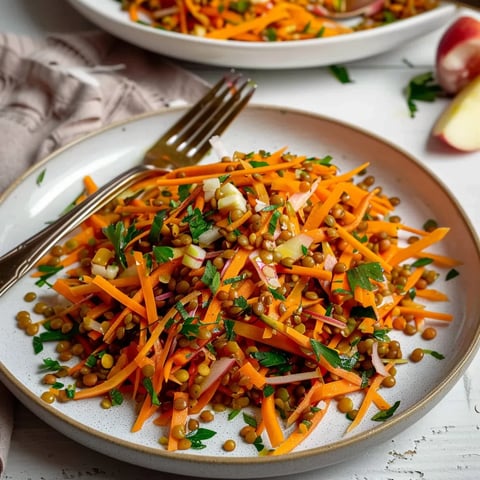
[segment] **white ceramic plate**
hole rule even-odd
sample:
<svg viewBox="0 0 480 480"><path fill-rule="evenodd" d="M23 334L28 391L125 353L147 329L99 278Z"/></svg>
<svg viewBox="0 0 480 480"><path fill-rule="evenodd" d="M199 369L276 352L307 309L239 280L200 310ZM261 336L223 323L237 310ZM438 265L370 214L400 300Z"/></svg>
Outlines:
<svg viewBox="0 0 480 480"><path fill-rule="evenodd" d="M480 253L474 234L460 207L442 184L418 162L394 146L364 131L324 117L289 110L252 106L243 112L222 138L229 151L263 149L272 151L287 144L291 152L309 155L332 155L343 171L366 161L372 162L369 170L388 193L404 199L398 213L412 226L421 226L427 218L435 218L440 225L451 227L451 231L437 252L454 256L465 262L459 269L461 275L447 282L440 281L438 288L447 292L452 301L437 307L455 316L454 324L449 327L438 325L438 337L432 342L423 341L417 336L400 338L405 356L416 346L433 349L445 355L444 361L428 356L421 362L399 368L396 388L381 390L390 403L401 400L400 408L388 422L378 424L367 419L349 436L344 435L347 424L344 416L332 408L320 426L297 451L282 457L259 457L254 448L240 442L233 453L225 453L220 446L225 438L237 438L242 419L238 417L238 424L219 414L209 427L221 433L209 441L206 450L168 453L156 442L161 433L150 423L139 433L134 434L129 431L133 420L133 406L127 403L106 411L101 409L98 400L49 405L38 399L44 388L40 383L38 368L44 358L55 355L52 350L46 350L39 357L34 356L30 338L16 327L15 313L30 306L23 301L23 293L36 288L32 279L27 276L0 298L2 313L2 334L0 338L0 378L28 408L49 424L73 439L95 450L132 463L163 471L210 478L258 478L303 472L345 460L371 446L388 440L421 417L436 404L460 377L474 356L480 338L480 297L478 293L478 273L480 269ZM182 110L171 110L141 117L94 134L61 150L29 172L5 194L0 204L0 255L38 230L48 221L56 217L82 189L82 179L87 172L100 184L124 169L140 161L143 153L160 133L179 116ZM45 171L44 181L38 187L36 180L41 171Z"/></svg>
<svg viewBox="0 0 480 480"><path fill-rule="evenodd" d="M208 39L164 31L139 24L130 21L127 14L120 9L119 3L113 0L70 0L71 5L92 22L108 32L133 44L158 53L179 59L211 65L240 68L269 69L286 69L329 65L337 63L356 60L386 52L442 26L452 19L456 6L445 4L429 12L378 28L341 36L291 42L270 42L266 43L254 42L225 41Z"/></svg>

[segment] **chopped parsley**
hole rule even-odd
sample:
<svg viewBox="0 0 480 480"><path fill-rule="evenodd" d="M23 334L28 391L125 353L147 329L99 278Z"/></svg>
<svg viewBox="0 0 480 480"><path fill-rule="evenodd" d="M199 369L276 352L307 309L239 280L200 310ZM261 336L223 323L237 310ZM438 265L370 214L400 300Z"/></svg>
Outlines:
<svg viewBox="0 0 480 480"><path fill-rule="evenodd" d="M349 83L353 83L351 79L350 78L349 73L346 67L337 65L331 65L329 68L330 71L339 82L343 84Z"/></svg>
<svg viewBox="0 0 480 480"><path fill-rule="evenodd" d="M207 446L202 442L209 439L216 435L215 431L204 428L199 428L188 433L187 432L186 438L191 441L191 449L203 449Z"/></svg>
<svg viewBox="0 0 480 480"><path fill-rule="evenodd" d="M398 408L400 404L400 401L396 401L389 409L380 411L371 417L371 420L375 421L380 422L384 421L392 417L395 412Z"/></svg>
<svg viewBox="0 0 480 480"><path fill-rule="evenodd" d="M165 263L169 261L173 258L174 254L174 252L172 248L167 246L153 246L152 250L156 261L160 264Z"/></svg>
<svg viewBox="0 0 480 480"><path fill-rule="evenodd" d="M151 229L149 235L149 239L151 243L156 243L160 240L161 232L163 225L164 220L167 214L165 210L159 210L156 214L152 223Z"/></svg>
<svg viewBox="0 0 480 480"><path fill-rule="evenodd" d="M208 286L213 294L217 292L220 285L220 274L217 269L212 262L208 260L205 266L205 270L200 280L207 286Z"/></svg>
<svg viewBox="0 0 480 480"><path fill-rule="evenodd" d="M63 269L63 266L40 265L36 268L42 274L39 279L34 283L40 287L47 285L51 287L51 285L48 281L49 279Z"/></svg>
<svg viewBox="0 0 480 480"><path fill-rule="evenodd" d="M151 378L147 377L145 377L142 382L145 388L150 396L152 404L156 406L160 406L160 402L158 398L157 393L155 392Z"/></svg>
<svg viewBox="0 0 480 480"><path fill-rule="evenodd" d="M381 282L384 280L383 271L381 265L377 262L368 263L360 264L357 266L348 270L347 273L347 278L352 291L354 292L357 286L368 291L372 291L374 288L370 280Z"/></svg>
<svg viewBox="0 0 480 480"><path fill-rule="evenodd" d="M413 118L418 110L417 106L415 102L417 101L432 102L444 92L441 87L435 83L432 72L428 72L426 73L420 74L412 78L405 90L405 92L407 103L410 113L410 117Z"/></svg>
<svg viewBox="0 0 480 480"><path fill-rule="evenodd" d="M184 223L188 223L190 232L192 237L193 241L198 241L201 234L207 231L211 228L211 225L204 217L201 210L198 208L193 209L192 206L187 206L187 214L183 220Z"/></svg>
<svg viewBox="0 0 480 480"><path fill-rule="evenodd" d="M449 270L446 275L446 279L447 281L452 279L458 276L459 274L459 272L455 269L453 268Z"/></svg>
<svg viewBox="0 0 480 480"><path fill-rule="evenodd" d="M359 356L358 352L350 357L343 355L339 354L336 350L329 347L314 339L310 339L313 351L315 354L318 361L322 357L331 365L336 368L341 368L350 372L354 367L358 360Z"/></svg>
<svg viewBox="0 0 480 480"><path fill-rule="evenodd" d="M125 254L125 249L129 243L139 232L133 224L126 229L122 221L115 224L112 224L102 229L104 234L112 244L114 248L116 257L120 264L125 268L127 267L127 262Z"/></svg>
<svg viewBox="0 0 480 480"><path fill-rule="evenodd" d="M36 179L36 185L39 186L43 183L45 177L46 171L46 169L43 169L39 174Z"/></svg>

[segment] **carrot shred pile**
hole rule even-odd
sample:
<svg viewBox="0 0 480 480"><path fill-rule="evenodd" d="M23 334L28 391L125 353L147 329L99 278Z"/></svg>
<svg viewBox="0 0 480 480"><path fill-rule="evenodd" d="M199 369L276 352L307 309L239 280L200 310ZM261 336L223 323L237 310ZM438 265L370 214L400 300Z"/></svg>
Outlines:
<svg viewBox="0 0 480 480"><path fill-rule="evenodd" d="M75 391L51 387L51 394L77 400L100 397L104 406L116 405L123 396L131 396L139 404L133 431L138 431L149 419L169 430L164 436L165 449L172 450L189 448L188 421L213 403L235 411L258 406L259 415L252 439L262 438L269 455L286 454L298 446L323 420L333 401L355 393L362 399L348 432L364 421L373 404L382 412L393 408L379 393L398 365L406 362L398 342L388 337L395 325L408 324L420 332L428 321L450 323L452 315L426 308L422 301L441 302L449 299L431 286L439 275L428 264L451 267L457 265L453 259L426 251L448 234L448 228L438 227L429 232L416 227L414 240L406 241L412 230L393 215L396 203L372 184L372 177L362 177L368 164L339 175L330 158L307 158L281 150L274 152L236 153L219 163L181 168L138 183L84 223L79 231L40 262L37 278L49 264L60 266L66 275L57 276L51 286L63 300L47 311L43 326L68 338L75 360L66 370L75 379ZM89 193L97 188L89 177L85 185Z"/></svg>
<svg viewBox="0 0 480 480"><path fill-rule="evenodd" d="M197 0L123 0L122 5L132 22L140 23L165 30L219 40L233 40L251 42L292 41L333 36L351 33L358 29L373 28L397 20L410 17L434 8L439 4L436 0L425 1L417 0L415 4L398 0L386 1L384 7L374 14L365 15L352 27L329 18L328 12L343 12L346 7L345 2L334 0L315 1L309 0L275 0L255 2L248 0L210 0L201 2Z"/></svg>

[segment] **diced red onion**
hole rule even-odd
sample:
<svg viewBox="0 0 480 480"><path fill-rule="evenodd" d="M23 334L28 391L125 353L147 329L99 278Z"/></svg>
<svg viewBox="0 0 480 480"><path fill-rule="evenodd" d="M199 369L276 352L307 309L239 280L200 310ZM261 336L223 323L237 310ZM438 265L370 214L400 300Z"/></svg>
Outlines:
<svg viewBox="0 0 480 480"><path fill-rule="evenodd" d="M372 352L371 356L372 364L378 374L383 376L387 376L389 375L383 362L379 355L378 350L378 342L374 342L372 345Z"/></svg>

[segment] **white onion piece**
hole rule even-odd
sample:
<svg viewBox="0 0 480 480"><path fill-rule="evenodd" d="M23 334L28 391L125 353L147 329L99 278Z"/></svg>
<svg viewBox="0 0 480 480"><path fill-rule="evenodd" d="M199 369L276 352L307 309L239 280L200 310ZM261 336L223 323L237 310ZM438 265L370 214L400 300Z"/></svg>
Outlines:
<svg viewBox="0 0 480 480"><path fill-rule="evenodd" d="M388 376L389 374L382 360L379 355L378 350L378 342L374 342L372 345L372 352L371 356L372 364L378 374L384 376Z"/></svg>
<svg viewBox="0 0 480 480"><path fill-rule="evenodd" d="M330 316L323 315L311 310L305 309L303 309L303 313L309 315L314 318L328 324L342 329L347 325L343 322Z"/></svg>
<svg viewBox="0 0 480 480"><path fill-rule="evenodd" d="M271 385L286 384L295 382L299 382L307 380L320 378L321 376L318 371L312 371L308 372L305 372L293 374L289 374L280 376L268 377L266 379L266 383Z"/></svg>
<svg viewBox="0 0 480 480"><path fill-rule="evenodd" d="M218 158L220 160L221 160L225 157L229 157L229 154L220 137L216 135L212 137L209 141L212 147L212 149Z"/></svg>
<svg viewBox="0 0 480 480"><path fill-rule="evenodd" d="M317 179L316 181L312 183L311 188L306 192L301 192L295 193L289 198L289 202L294 210L296 212L305 205L308 200L313 194L317 189L321 179Z"/></svg>
<svg viewBox="0 0 480 480"><path fill-rule="evenodd" d="M213 362L210 368L210 373L201 384L200 389L199 396L206 390L214 383L225 374L229 371L236 362L235 358L227 357L221 357Z"/></svg>

